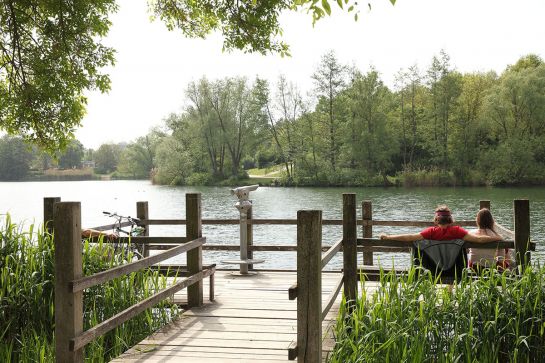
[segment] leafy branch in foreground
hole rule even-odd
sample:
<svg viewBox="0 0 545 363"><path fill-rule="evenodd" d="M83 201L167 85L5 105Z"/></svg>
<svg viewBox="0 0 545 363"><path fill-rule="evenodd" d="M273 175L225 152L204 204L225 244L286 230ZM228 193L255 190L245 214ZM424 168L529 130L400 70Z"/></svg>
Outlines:
<svg viewBox="0 0 545 363"><path fill-rule="evenodd" d="M52 152L67 145L85 112L86 99L83 93L87 90L97 89L104 93L109 89L110 81L108 76L100 72L100 68L114 64L114 50L101 44L98 40L106 35L111 24L108 18L109 14L117 9L115 0L90 0L49 2L36 0L20 1L0 0L0 127L9 133L18 134Z"/></svg>

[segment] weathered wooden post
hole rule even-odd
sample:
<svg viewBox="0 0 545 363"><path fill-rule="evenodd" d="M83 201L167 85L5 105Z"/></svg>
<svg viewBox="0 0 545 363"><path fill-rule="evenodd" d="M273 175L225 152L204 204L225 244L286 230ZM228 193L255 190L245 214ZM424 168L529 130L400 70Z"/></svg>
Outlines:
<svg viewBox="0 0 545 363"><path fill-rule="evenodd" d="M525 199L520 199L518 200L514 200L514 240L517 264L519 267L519 272L522 272L524 268L530 264L530 254L527 253L530 240L530 215L529 200Z"/></svg>
<svg viewBox="0 0 545 363"><path fill-rule="evenodd" d="M148 201L140 201L136 203L137 218L141 220L145 220L149 219L148 205ZM139 248L140 252L143 257L149 257L149 247L145 245L141 245ZM149 225L142 226L144 229L142 236L149 236Z"/></svg>
<svg viewBox="0 0 545 363"><path fill-rule="evenodd" d="M43 221L44 231L50 234L53 232L54 205L56 203L61 201L61 197L45 197L43 201Z"/></svg>
<svg viewBox="0 0 545 363"><path fill-rule="evenodd" d="M188 193L186 196L186 235L189 241L202 237L201 198L201 193ZM202 247L197 247L187 252L187 265L189 274L192 275L201 271L202 271ZM187 288L188 300L188 306L191 307L201 306L203 303L203 282L201 280L191 285Z"/></svg>
<svg viewBox="0 0 545 363"><path fill-rule="evenodd" d="M253 224L251 223L252 217L252 206L253 208L252 204L246 213L247 225L246 239L247 237L247 257L249 261L253 260L253 248L252 250L253 243ZM248 264L248 270L252 270L254 269L253 264Z"/></svg>
<svg viewBox="0 0 545 363"><path fill-rule="evenodd" d="M347 301L355 301L357 294L357 232L356 199L356 194L343 194L343 264L344 294ZM349 303L348 306L350 312L355 304Z"/></svg>
<svg viewBox="0 0 545 363"><path fill-rule="evenodd" d="M322 320L321 315L322 305L321 268L322 220L322 212L315 210L310 211L297 211L297 285L298 289L297 298L297 352L298 362L313 363L322 362Z"/></svg>
<svg viewBox="0 0 545 363"><path fill-rule="evenodd" d="M251 223L248 223L248 219L251 219L252 215L252 202L249 198L249 192L256 190L259 186L257 185L252 185L248 186L244 186L231 189L230 193L239 199L235 206L239 212L240 218L240 260L225 260L220 262L230 264L240 264L239 270L241 275L248 275L249 269L253 269L253 265L255 264L264 262L264 260L253 259L253 252L251 247L253 243L253 228Z"/></svg>
<svg viewBox="0 0 545 363"><path fill-rule="evenodd" d="M485 208L489 210L491 209L491 204L489 200L481 200L479 203L479 209L481 209Z"/></svg>
<svg viewBox="0 0 545 363"><path fill-rule="evenodd" d="M69 287L69 282L83 277L82 264L81 219L81 206L79 202L59 202L54 204L53 224L55 233L55 349L55 359L57 363L76 362L84 362L83 348L76 350L70 350L69 341L75 337L83 331L83 291L72 292Z"/></svg>
<svg viewBox="0 0 545 363"><path fill-rule="evenodd" d="M372 238L372 203L370 200L362 201L362 208L363 230L363 238ZM364 250L363 255L363 265L373 265L373 252Z"/></svg>

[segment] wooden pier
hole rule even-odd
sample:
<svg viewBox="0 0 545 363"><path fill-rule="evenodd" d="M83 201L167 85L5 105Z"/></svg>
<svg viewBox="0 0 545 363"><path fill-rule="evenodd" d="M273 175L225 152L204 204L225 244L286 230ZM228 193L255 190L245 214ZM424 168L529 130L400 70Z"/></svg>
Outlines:
<svg viewBox="0 0 545 363"><path fill-rule="evenodd" d="M295 300L289 300L287 289L296 279L296 272L282 272L260 271L255 274L244 276L235 271L215 271L215 301L209 301L206 293L203 306L185 311L175 322L139 343L113 362L196 362L200 363L217 362L288 362L288 349L291 343L297 340L297 305ZM333 344L331 332L337 316L340 300L340 295L324 320L322 330L327 338L323 345L323 356L326 357ZM321 282L325 292L331 290L341 273L325 273ZM185 294L176 294L175 301L185 303ZM209 291L207 285L209 280L205 280L205 291Z"/></svg>
<svg viewBox="0 0 545 363"><path fill-rule="evenodd" d="M84 345L167 298L188 307L175 321L128 350L115 362L275 362L293 360L303 363L315 363L325 361L334 344L332 329L338 314L341 288L348 302L346 311L350 313L358 293L360 276L366 275L365 289L373 289L377 286L369 282L379 277L373 265L373 252L410 252L410 245L405 242L372 238L372 225L425 227L433 224L428 221L373 221L371 201L363 201L361 218L357 218L356 194L343 194L343 215L341 220L322 220L322 211L297 211L297 219L251 219L247 222L249 259L252 251L297 251L297 271L259 271L250 266L249 274L232 271L217 271L215 265L205 266L202 262L202 253L206 250L234 251L240 246L224 245L207 245L201 229L204 224L238 224L238 220L202 220L201 194L186 194L186 219L169 220L149 219L147 202L137 202L137 212L142 226L173 224L186 224L186 235L175 237L150 237L146 230L144 237L133 237L131 242L144 248L144 258L89 276L83 276L81 266L81 220L79 203L60 202L60 198L49 198L44 201L44 215L47 222L52 217L55 234L56 312L63 312L56 315L56 362L83 362ZM163 270L159 263L181 253L187 253L187 266L178 271L178 280L165 289L83 332L83 290L128 273L148 268ZM530 243L529 200L514 200L514 231L498 226L505 240L483 244L466 242L463 247L484 248L515 248L519 269L530 263L530 250L535 250L535 243ZM251 227L260 224L297 225L297 246L253 245ZM322 241L322 225L342 225L342 238L336 241ZM337 253L343 255L343 270L334 272L322 271ZM362 253L365 266L357 267L357 252ZM475 221L459 221L461 226L475 226ZM490 202L481 200L480 207L490 207ZM358 238L358 226L362 227L363 238ZM158 254L149 254L152 249L159 250ZM102 231L113 226L101 226ZM172 269L163 266L167 274Z"/></svg>

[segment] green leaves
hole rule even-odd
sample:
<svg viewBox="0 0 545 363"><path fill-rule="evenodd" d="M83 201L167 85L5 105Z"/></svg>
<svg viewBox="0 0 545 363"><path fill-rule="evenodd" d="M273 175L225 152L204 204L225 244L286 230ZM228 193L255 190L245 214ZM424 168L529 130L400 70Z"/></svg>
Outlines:
<svg viewBox="0 0 545 363"><path fill-rule="evenodd" d="M0 57L3 71L0 75L0 128L12 134L17 134L42 146L52 153L59 148L63 148L72 137L85 112L86 99L84 93L89 90L97 89L102 92L109 90L109 78L100 72L100 68L114 64L114 50L100 44L100 38L106 35L110 25L108 15L118 9L114 0L82 0L74 2L47 2L36 0L21 2L0 0Z"/></svg>
<svg viewBox="0 0 545 363"><path fill-rule="evenodd" d="M325 11L328 14L326 15L331 15L331 8L327 0L322 0L322 6Z"/></svg>

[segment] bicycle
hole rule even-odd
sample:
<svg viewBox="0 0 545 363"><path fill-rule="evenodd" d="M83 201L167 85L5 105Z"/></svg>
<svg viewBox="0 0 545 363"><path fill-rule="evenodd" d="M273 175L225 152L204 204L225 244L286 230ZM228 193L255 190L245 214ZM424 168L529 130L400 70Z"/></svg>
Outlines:
<svg viewBox="0 0 545 363"><path fill-rule="evenodd" d="M140 220L134 217L118 215L116 212L112 213L107 211L103 211L103 214L116 220L112 229L117 235L123 234L129 237L135 237L143 235L146 229L140 226L139 227ZM129 252L138 259L143 258L143 252L135 245L133 245L129 242L127 245ZM119 249L125 247L122 243L114 243L114 251L119 251ZM123 229L125 222L128 222L130 228L129 230Z"/></svg>

